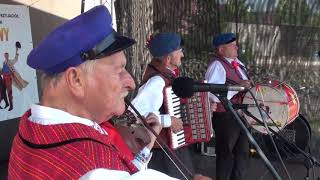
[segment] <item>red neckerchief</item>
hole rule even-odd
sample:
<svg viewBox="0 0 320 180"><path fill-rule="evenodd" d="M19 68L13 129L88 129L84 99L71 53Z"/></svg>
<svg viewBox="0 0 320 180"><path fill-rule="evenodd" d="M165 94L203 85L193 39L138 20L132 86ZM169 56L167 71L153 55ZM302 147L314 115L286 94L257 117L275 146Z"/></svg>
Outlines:
<svg viewBox="0 0 320 180"><path fill-rule="evenodd" d="M236 74L238 75L241 80L242 78L242 74L241 76L240 69L239 70L240 66L239 62L235 59L231 62L231 66L235 69Z"/></svg>
<svg viewBox="0 0 320 180"><path fill-rule="evenodd" d="M238 70L238 67L241 65L235 60L234 59L231 63L231 65L233 68Z"/></svg>

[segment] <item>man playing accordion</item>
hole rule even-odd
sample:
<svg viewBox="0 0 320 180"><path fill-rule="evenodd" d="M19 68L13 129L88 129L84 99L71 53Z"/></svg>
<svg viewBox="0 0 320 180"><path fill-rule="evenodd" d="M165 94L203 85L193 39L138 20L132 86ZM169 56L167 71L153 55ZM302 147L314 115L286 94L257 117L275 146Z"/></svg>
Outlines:
<svg viewBox="0 0 320 180"><path fill-rule="evenodd" d="M184 127L181 119L169 115L164 109L164 97L163 92L166 87L170 86L173 79L179 76L178 69L181 65L181 59L184 55L182 49L182 41L180 35L169 32L167 33L160 33L150 38L147 46L153 58L151 62L149 63L142 80L142 85L139 89L138 94L132 102L141 114L146 115L151 112L157 114L164 128L162 131L166 131L169 127L174 133L179 132ZM174 177L182 179L183 177L174 165L162 150L158 148L153 148L153 155L149 164L149 167L160 171ZM189 170L193 171L192 161L188 147L183 147L175 150L176 155L180 158Z"/></svg>

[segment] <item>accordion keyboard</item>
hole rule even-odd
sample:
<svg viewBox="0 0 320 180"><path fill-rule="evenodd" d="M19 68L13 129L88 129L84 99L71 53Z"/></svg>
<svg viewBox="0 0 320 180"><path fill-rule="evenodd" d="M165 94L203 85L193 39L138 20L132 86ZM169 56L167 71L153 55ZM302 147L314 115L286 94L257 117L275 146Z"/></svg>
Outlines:
<svg viewBox="0 0 320 180"><path fill-rule="evenodd" d="M185 119L181 116L184 114L183 109L182 107L181 109L182 104L181 103L180 98L175 95L171 87L167 87L165 91L166 91L167 109L169 115L178 118ZM171 145L173 149L177 148L186 144L185 133L184 135L184 130L182 130L174 134L171 130Z"/></svg>
<svg viewBox="0 0 320 180"><path fill-rule="evenodd" d="M174 117L179 118L183 121L183 130L177 133L173 133L170 128L169 136L170 143L171 148L175 149L180 147L198 142L206 142L210 140L213 135L213 131L211 119L211 111L209 99L208 92L197 92L190 98L180 98L175 95L173 91L171 86L165 88L164 96L165 106L166 111L169 115Z"/></svg>

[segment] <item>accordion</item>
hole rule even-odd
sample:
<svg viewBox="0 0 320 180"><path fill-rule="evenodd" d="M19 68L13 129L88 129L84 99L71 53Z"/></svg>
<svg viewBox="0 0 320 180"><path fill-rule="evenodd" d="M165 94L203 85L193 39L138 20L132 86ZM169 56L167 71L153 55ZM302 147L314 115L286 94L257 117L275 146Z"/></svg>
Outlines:
<svg viewBox="0 0 320 180"><path fill-rule="evenodd" d="M183 129L179 132L173 133L170 127L163 130L166 135L162 135L166 139L167 143L172 149L176 149L184 146L199 142L208 142L212 138L213 134L213 130L212 125L210 104L209 99L208 92L197 92L190 98L180 98L175 95L170 85L164 89L164 107L166 112L172 116L179 118L183 121Z"/></svg>

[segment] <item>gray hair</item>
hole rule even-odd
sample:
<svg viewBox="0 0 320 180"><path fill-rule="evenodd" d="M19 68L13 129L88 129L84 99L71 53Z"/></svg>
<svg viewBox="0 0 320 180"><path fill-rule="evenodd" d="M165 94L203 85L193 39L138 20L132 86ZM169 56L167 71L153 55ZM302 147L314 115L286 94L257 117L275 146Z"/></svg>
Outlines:
<svg viewBox="0 0 320 180"><path fill-rule="evenodd" d="M157 61L161 61L159 62L163 61L164 58L168 56L171 57L173 56L173 52L175 51L171 52L168 54L158 57L153 57L152 59Z"/></svg>
<svg viewBox="0 0 320 180"><path fill-rule="evenodd" d="M40 91L38 92L42 95L43 92L42 92L47 86L51 85L56 86L61 78L65 72L61 72L56 74L47 74L44 72L39 72L40 74L40 78L39 82L40 86ZM92 72L95 66L96 62L95 60L88 60L78 66L77 67L81 69L81 70L87 74L88 73Z"/></svg>

